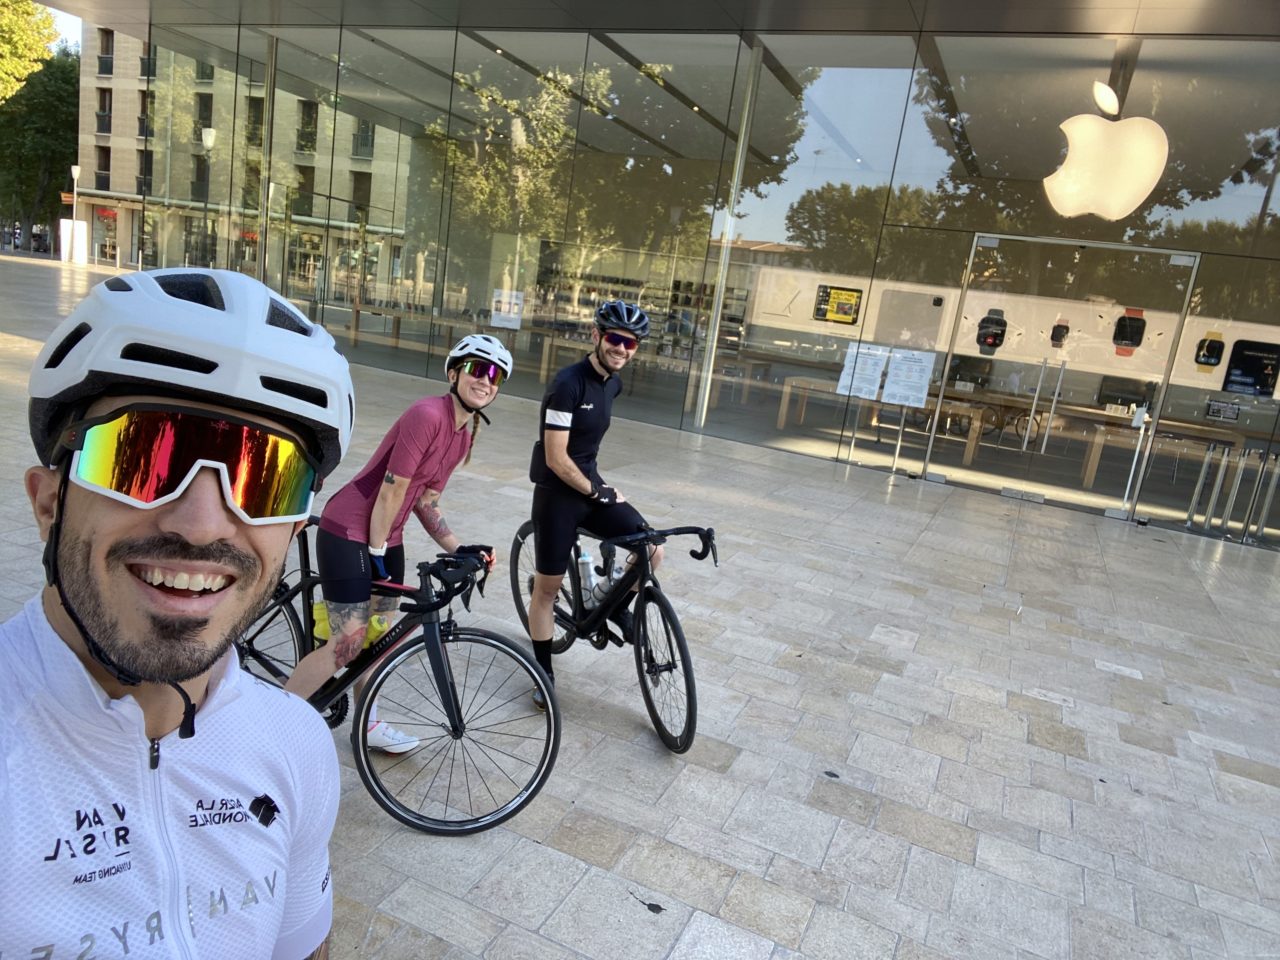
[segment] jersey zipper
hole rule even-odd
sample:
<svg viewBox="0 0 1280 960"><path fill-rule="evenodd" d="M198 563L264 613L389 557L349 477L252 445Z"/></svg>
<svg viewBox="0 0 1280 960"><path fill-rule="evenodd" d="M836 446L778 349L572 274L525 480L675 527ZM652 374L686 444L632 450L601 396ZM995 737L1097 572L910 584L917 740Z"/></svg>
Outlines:
<svg viewBox="0 0 1280 960"><path fill-rule="evenodd" d="M151 806L151 819L160 848L163 853L167 875L165 886L170 892L170 911L165 937L172 940L177 955L188 960L196 960L192 938L194 934L191 925L193 921L179 885L180 873L177 857L165 814L163 775L158 772L160 744L159 739L151 737L149 749L149 767L151 772L148 777Z"/></svg>

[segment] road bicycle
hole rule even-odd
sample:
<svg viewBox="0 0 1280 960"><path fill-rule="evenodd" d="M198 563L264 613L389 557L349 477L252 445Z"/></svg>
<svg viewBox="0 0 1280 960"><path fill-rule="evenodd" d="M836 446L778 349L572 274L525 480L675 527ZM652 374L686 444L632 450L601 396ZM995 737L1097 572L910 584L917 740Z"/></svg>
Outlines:
<svg viewBox="0 0 1280 960"><path fill-rule="evenodd" d="M487 571L484 559L477 554L445 554L418 565L419 587L375 580L373 595L398 598L403 617L308 699L333 728L348 714L348 689L367 671L367 684L355 707L351 739L357 770L374 800L397 820L430 834L459 835L489 829L512 817L533 800L550 775L560 745L561 719L550 681L531 655L499 633L455 624L451 604L456 598L469 610L473 589L482 594ZM236 645L245 669L271 684L282 687L298 661L315 647L313 609L320 578L312 568L307 526L297 536L299 570L282 578L266 608ZM377 702L381 720L420 740L407 752L389 755L368 746L369 712ZM548 708L544 712L532 706L529 689L541 690Z"/></svg>
<svg viewBox="0 0 1280 960"><path fill-rule="evenodd" d="M584 551L583 540L599 540L587 531L579 529L565 579L554 606L555 623L563 633L553 641L552 652L558 654L566 650L581 636L598 649L632 642L641 691L648 714L660 739L672 752L683 753L691 747L696 729L696 692L692 665L684 632L673 607L653 574L649 549L675 536L697 535L702 546L689 554L700 561L710 554L718 567L714 529L689 526L661 530L648 529L632 534L599 541L600 575L609 578L619 551L629 551L634 559L610 582L606 593L590 608L584 602L584 590L578 563ZM530 519L519 528L512 543L510 559L511 581L516 608L526 632L535 571L534 523ZM614 633L608 617L629 602L638 583L632 637L623 637Z"/></svg>

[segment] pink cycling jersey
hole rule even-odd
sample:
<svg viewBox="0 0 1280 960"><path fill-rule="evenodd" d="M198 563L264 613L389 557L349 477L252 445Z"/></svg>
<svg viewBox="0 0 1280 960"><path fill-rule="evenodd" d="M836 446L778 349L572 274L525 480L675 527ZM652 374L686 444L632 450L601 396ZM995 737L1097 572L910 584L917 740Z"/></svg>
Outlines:
<svg viewBox="0 0 1280 960"><path fill-rule="evenodd" d="M350 541L368 542L370 516L387 472L410 479L407 494L393 521L387 542L389 547L402 543L404 527L413 508L426 489L443 490L452 472L465 457L470 447L471 435L467 422L457 429L451 394L420 399L410 406L392 426L367 464L354 478L331 497L324 508L320 528Z"/></svg>

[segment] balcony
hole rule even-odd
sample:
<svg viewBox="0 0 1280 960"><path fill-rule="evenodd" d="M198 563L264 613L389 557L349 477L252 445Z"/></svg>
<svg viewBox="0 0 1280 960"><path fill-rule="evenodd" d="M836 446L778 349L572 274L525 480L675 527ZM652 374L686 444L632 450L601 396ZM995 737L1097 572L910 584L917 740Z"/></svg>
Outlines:
<svg viewBox="0 0 1280 960"><path fill-rule="evenodd" d="M213 81L215 73L215 67L211 64L201 63L197 63L195 77L196 81L201 82L209 82Z"/></svg>
<svg viewBox="0 0 1280 960"><path fill-rule="evenodd" d="M95 171L95 190L106 191L110 190L110 171Z"/></svg>
<svg viewBox="0 0 1280 960"><path fill-rule="evenodd" d="M263 142L263 124L260 122L255 123L251 122L246 124L246 141L248 146L261 147Z"/></svg>
<svg viewBox="0 0 1280 960"><path fill-rule="evenodd" d="M190 184L191 200L196 201L207 202L209 199L209 182L205 180L192 180Z"/></svg>
<svg viewBox="0 0 1280 960"><path fill-rule="evenodd" d="M156 75L156 56L142 56L140 59L140 77L144 79L154 79Z"/></svg>
<svg viewBox="0 0 1280 960"><path fill-rule="evenodd" d="M351 156L355 158L372 159L374 152L374 135L371 133L353 133L352 140Z"/></svg>
<svg viewBox="0 0 1280 960"><path fill-rule="evenodd" d="M152 176L136 176L136 194L143 196L150 196L152 188Z"/></svg>
<svg viewBox="0 0 1280 960"><path fill-rule="evenodd" d="M96 134L110 134L112 130L112 114L108 111L96 111Z"/></svg>
<svg viewBox="0 0 1280 960"><path fill-rule="evenodd" d="M314 129L308 129L304 128L297 131L295 147L295 151L301 153L314 153L316 149L317 139L317 131Z"/></svg>
<svg viewBox="0 0 1280 960"><path fill-rule="evenodd" d="M137 128L137 136L140 138L153 138L155 135L153 120L150 116L144 115L140 115L137 119L138 123Z"/></svg>
<svg viewBox="0 0 1280 960"><path fill-rule="evenodd" d="M98 55L98 76L112 76L114 71L113 66L114 60L113 55Z"/></svg>
<svg viewBox="0 0 1280 960"><path fill-rule="evenodd" d="M314 202L314 195L308 193L294 196L290 205L290 209L293 216L298 216L309 217L313 216Z"/></svg>

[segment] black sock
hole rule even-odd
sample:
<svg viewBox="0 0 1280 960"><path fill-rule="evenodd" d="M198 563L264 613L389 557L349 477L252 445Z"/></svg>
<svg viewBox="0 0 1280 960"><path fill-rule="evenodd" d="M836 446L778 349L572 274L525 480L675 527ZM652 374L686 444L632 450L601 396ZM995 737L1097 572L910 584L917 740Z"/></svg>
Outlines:
<svg viewBox="0 0 1280 960"><path fill-rule="evenodd" d="M554 681L554 672L552 666L552 640L547 640L543 641L533 640L532 643L535 659L538 664L546 674L548 678Z"/></svg>

